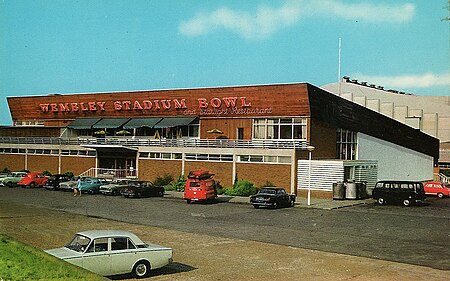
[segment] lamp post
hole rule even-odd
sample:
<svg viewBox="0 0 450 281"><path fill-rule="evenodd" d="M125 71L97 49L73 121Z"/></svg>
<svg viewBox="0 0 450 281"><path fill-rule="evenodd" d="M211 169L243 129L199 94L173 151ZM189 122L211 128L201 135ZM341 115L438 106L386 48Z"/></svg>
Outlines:
<svg viewBox="0 0 450 281"><path fill-rule="evenodd" d="M315 148L314 146L308 145L307 148L309 156L309 163L308 180L308 190L307 201L307 205L310 206L311 202L311 168L312 156L312 152Z"/></svg>

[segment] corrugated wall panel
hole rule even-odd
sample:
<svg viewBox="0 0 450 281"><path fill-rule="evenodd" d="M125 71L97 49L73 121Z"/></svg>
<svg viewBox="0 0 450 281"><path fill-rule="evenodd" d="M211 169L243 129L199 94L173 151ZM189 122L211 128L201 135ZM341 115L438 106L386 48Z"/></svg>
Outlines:
<svg viewBox="0 0 450 281"><path fill-rule="evenodd" d="M311 160L311 189L315 190L328 191L332 191L333 183L338 182L342 182L344 179L344 166L342 161L325 161ZM298 182L298 189L308 189L309 175L309 160L298 160L298 174L297 178Z"/></svg>

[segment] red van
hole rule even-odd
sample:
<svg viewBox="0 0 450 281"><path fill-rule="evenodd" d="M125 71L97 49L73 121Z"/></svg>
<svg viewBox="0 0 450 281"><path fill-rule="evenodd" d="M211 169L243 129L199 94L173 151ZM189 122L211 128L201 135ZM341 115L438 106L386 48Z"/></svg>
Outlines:
<svg viewBox="0 0 450 281"><path fill-rule="evenodd" d="M195 171L191 171L188 176L184 193L184 198L189 205L193 201L203 201L214 200L217 196L217 191L215 186L215 182L212 178L213 174L208 171L204 170L199 170Z"/></svg>

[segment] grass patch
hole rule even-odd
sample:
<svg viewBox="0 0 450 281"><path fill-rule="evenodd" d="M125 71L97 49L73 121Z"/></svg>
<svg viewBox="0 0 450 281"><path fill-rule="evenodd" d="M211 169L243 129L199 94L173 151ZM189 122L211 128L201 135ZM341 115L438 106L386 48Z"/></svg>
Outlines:
<svg viewBox="0 0 450 281"><path fill-rule="evenodd" d="M94 280L105 280L105 278L51 256L41 250L14 240L6 235L0 234L0 280L6 281L9 280Z"/></svg>

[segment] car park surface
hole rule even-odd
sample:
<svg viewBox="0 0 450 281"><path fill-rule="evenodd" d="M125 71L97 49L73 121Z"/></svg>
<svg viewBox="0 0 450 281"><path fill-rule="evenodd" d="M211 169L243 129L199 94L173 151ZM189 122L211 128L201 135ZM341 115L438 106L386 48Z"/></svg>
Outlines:
<svg viewBox="0 0 450 281"><path fill-rule="evenodd" d="M247 241L256 241L298 248L309 249L425 266L439 269L450 270L450 254L444 237L450 236L450 199L429 198L428 204L418 205L408 208L396 205L379 206L375 201L367 200L369 203L352 207L329 210L306 208L302 197L297 200L299 204L296 208L282 209L272 212L261 212L252 208L248 201L244 204L233 204L223 203L186 205L182 199L182 195L177 199L156 197L133 201L120 197L108 197L96 195L75 198L69 194L61 192L51 192L44 189L16 189L0 188L0 200L50 208L68 213L78 214L162 228L192 234L198 238L202 235ZM178 250L173 244L157 242L172 247L176 254ZM53 218L45 218L54 224ZM35 222L33 227L37 227L39 222ZM431 231L440 235L430 235ZM313 205L317 199L312 198Z"/></svg>
<svg viewBox="0 0 450 281"><path fill-rule="evenodd" d="M1 195L5 195L4 191L17 189L0 189L0 227L0 231L16 239L41 249L47 249L57 247L70 240L75 232L94 226L99 229L118 229L129 230L145 240L168 246L174 249L174 262L170 265L151 272L150 278L140 280L276 280L407 280L411 281L420 280L434 281L448 279L448 270L439 270L428 267L382 260L383 256L372 258L321 251L274 242L260 242L253 239L231 238L213 233L207 234L194 231L182 231L162 226L152 226L148 224L125 222L78 214L71 212L38 207L40 200L28 200L26 205L15 203L13 199L27 191L31 191L33 195L46 194L54 201L56 197L64 202L71 202L79 208L84 208L83 200L88 202L105 196L89 196L74 198L68 194L37 189L29 190L18 189L17 192L9 193L8 202ZM238 217L244 209L256 214L262 214L249 205L235 204L223 204L186 206L183 201L157 198L133 201L143 203L169 202L171 207L176 206L172 212L179 212L178 207L185 209L208 210L218 208L228 216L233 212ZM351 208L363 213L372 213L372 209L389 213L390 217L399 215L399 212L407 212L417 207L407 208L393 205L383 206L370 204ZM273 215L290 213L296 211L316 212L321 210L311 209L294 208L280 210L276 212L264 212L273 223ZM427 257L426 253L435 252L431 246L425 253L419 244L415 251ZM117 201L130 202L120 197L106 197L109 203ZM116 276L114 280L138 280L128 276ZM345 208L326 212L322 218L328 213L340 213L349 211ZM439 208L446 208L447 199L437 201ZM440 256L436 253L438 263L446 260L449 254ZM194 213L192 218L202 221L207 218ZM435 213L435 209L425 212L427 216ZM350 222L348 234L355 230ZM277 236L275 241L284 240L283 235ZM395 251L388 241L386 246L381 248L390 247ZM198 241L203 241L202 247L198 247ZM173 216L169 210L169 220ZM279 235L285 228L280 228ZM307 232L299 232L300 236ZM59 205L52 202L52 206Z"/></svg>

